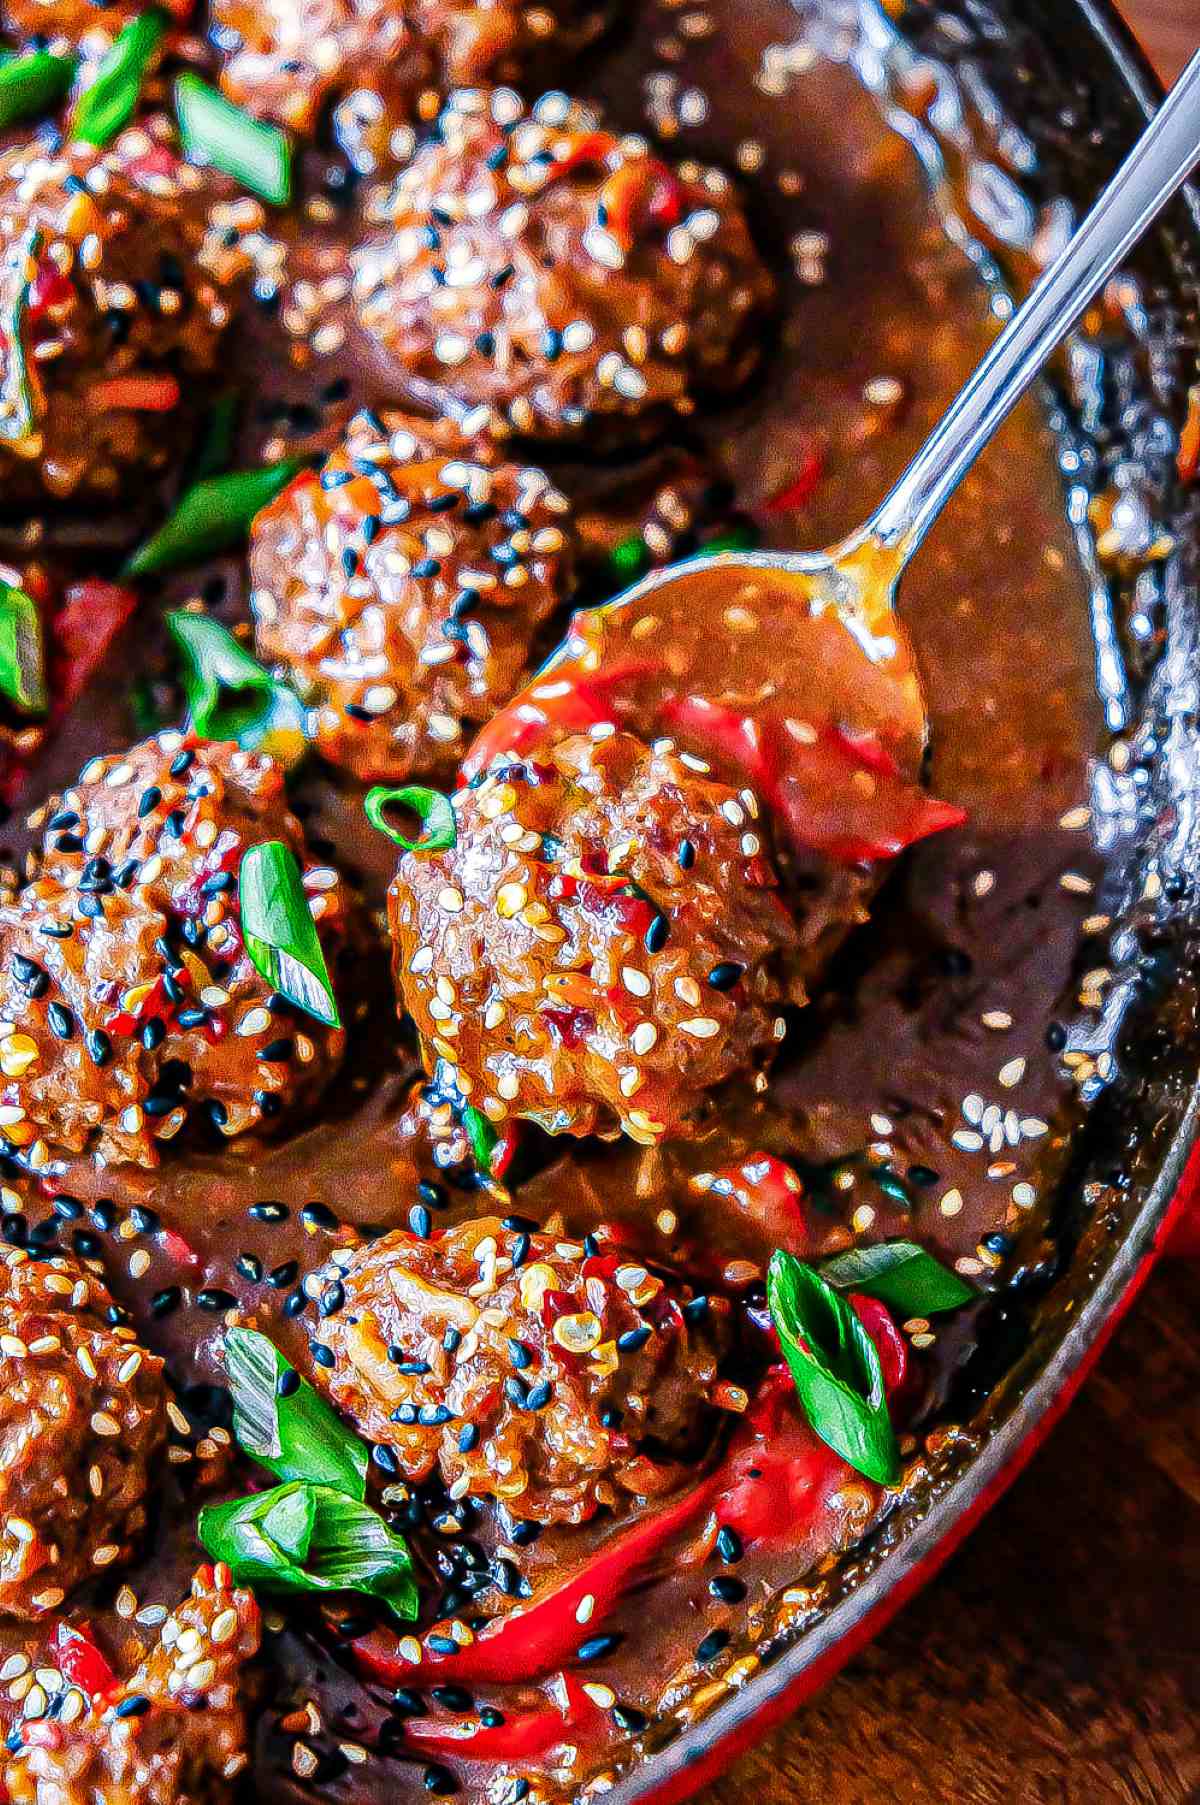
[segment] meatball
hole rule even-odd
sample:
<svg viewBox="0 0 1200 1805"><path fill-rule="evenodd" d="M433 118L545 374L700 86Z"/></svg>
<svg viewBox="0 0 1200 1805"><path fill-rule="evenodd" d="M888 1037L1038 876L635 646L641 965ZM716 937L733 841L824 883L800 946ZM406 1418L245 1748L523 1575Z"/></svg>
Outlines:
<svg viewBox="0 0 1200 1805"><path fill-rule="evenodd" d="M758 355L758 320L773 295L728 178L692 163L672 170L641 140L600 130L594 115L557 94L546 95L527 115L510 90L453 93L432 139L367 207L377 228L353 253L355 302L362 322L393 360L397 389L430 411L456 411L493 429L552 439L588 434L616 438L693 408L696 390L731 389Z"/></svg>
<svg viewBox="0 0 1200 1805"><path fill-rule="evenodd" d="M137 0L118 0L116 4L102 4L97 0L5 0L0 12L5 30L20 40L38 38L56 46L62 44L77 46L86 41L113 39L126 24L143 10Z"/></svg>
<svg viewBox="0 0 1200 1805"><path fill-rule="evenodd" d="M332 1269L345 1300L320 1328L326 1352L314 1369L316 1379L369 1440L390 1447L406 1477L420 1481L438 1467L453 1496L495 1497L516 1517L546 1522L582 1522L600 1506L665 1489L679 1478L670 1463L693 1446L699 1419L717 1378L720 1317L716 1303L688 1305L687 1289L620 1251L589 1252L585 1244L512 1229L489 1217L461 1224L427 1241L397 1229Z"/></svg>
<svg viewBox="0 0 1200 1805"><path fill-rule="evenodd" d="M35 1172L55 1155L92 1150L101 1161L154 1165L160 1148L198 1110L226 1137L310 1106L340 1061L345 1036L297 1010L274 992L253 966L240 938L237 884L242 855L251 844L280 839L294 850L329 962L342 944L345 909L336 872L307 862L301 827L287 808L282 771L268 758L227 744L197 743L166 732L126 752L91 761L75 787L47 807L44 843L33 879L0 912L0 1078L0 1132Z"/></svg>
<svg viewBox="0 0 1200 1805"><path fill-rule="evenodd" d="M381 139L423 109L423 97L463 84L514 78L533 63L549 68L599 33L605 10L581 0L417 0L412 6L395 0L213 0L212 35L226 59L221 81L231 99L254 113L310 134L329 101L347 99L347 114L356 114Z"/></svg>
<svg viewBox="0 0 1200 1805"><path fill-rule="evenodd" d="M190 1595L170 1613L130 1678L99 1697L84 1695L67 1665L62 1689L44 1718L25 1722L11 1741L2 1776L12 1805L210 1805L227 1805L248 1760L246 1720L241 1697L242 1666L258 1652L261 1616L251 1591L233 1586L228 1567L201 1567L193 1581Z"/></svg>
<svg viewBox="0 0 1200 1805"><path fill-rule="evenodd" d="M280 667L313 706L314 738L325 757L364 778L402 780L415 770L439 779L451 776L473 731L510 697L528 671L536 632L568 591L571 560L565 524L566 502L538 469L446 459L407 424L362 414L320 474L294 483L255 521L251 543L252 598L260 654Z"/></svg>
<svg viewBox="0 0 1200 1805"><path fill-rule="evenodd" d="M780 898L767 830L752 796L701 774L663 742L649 750L631 734L600 739L578 734L559 743L541 763L496 764L479 785L455 796L457 841L448 851L404 854L388 896L397 987L420 1032L426 1056L448 1062L464 1094L494 1122L513 1114L534 1119L550 1132L628 1134L647 1144L678 1130L712 1086L764 1062L782 1033L780 1005L803 998L797 929Z"/></svg>
<svg viewBox="0 0 1200 1805"><path fill-rule="evenodd" d="M0 457L5 490L10 502L46 491L56 497L114 497L130 473L159 470L179 445L188 381L213 369L229 307L220 285L205 269L205 220L199 201L200 172L175 162L138 132L130 132L106 152L75 142L55 149L35 139L0 155L0 305L5 332L0 344Z"/></svg>
<svg viewBox="0 0 1200 1805"><path fill-rule="evenodd" d="M0 1611L25 1619L56 1609L83 1580L128 1558L144 1527L148 1471L166 1436L166 1401L161 1360L138 1345L132 1329L110 1325L113 1300L103 1283L72 1257L32 1258L22 1250L9 1249L0 1266Z"/></svg>

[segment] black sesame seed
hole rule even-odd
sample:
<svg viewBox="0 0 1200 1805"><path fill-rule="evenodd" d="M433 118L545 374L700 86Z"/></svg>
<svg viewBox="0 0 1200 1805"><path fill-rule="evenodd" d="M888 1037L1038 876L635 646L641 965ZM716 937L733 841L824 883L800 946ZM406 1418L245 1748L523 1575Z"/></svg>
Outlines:
<svg viewBox="0 0 1200 1805"><path fill-rule="evenodd" d="M411 1232L420 1239L427 1239L432 1229L432 1220L428 1208L420 1204L412 1206L409 1212L408 1221Z"/></svg>
<svg viewBox="0 0 1200 1805"><path fill-rule="evenodd" d="M65 1194L61 1194L53 1197L52 1204L55 1214L63 1220L72 1221L80 1219L84 1215L83 1205L75 1198Z"/></svg>
<svg viewBox="0 0 1200 1805"><path fill-rule="evenodd" d="M511 1257L512 1267L516 1269L520 1268L528 1258L531 1245L529 1234L522 1232L515 1237L512 1246Z"/></svg>
<svg viewBox="0 0 1200 1805"><path fill-rule="evenodd" d="M399 1464L393 1451L385 1444L378 1444L372 1447L372 1457L375 1462L382 1470L390 1475L395 1475L399 1473Z"/></svg>
<svg viewBox="0 0 1200 1805"><path fill-rule="evenodd" d="M85 1046L89 1057L97 1067L104 1066L112 1056L112 1044L107 1034L99 1028L88 1031L85 1037Z"/></svg>
<svg viewBox="0 0 1200 1805"><path fill-rule="evenodd" d="M627 1353L636 1352L646 1344L650 1338L652 1330L648 1325L641 1325L624 1333L617 1340L617 1347L620 1352Z"/></svg>
<svg viewBox="0 0 1200 1805"><path fill-rule="evenodd" d="M526 1407L531 1411L537 1411L544 1408L550 1401L553 1394L553 1385L548 1381L544 1381L529 1390L526 1401Z"/></svg>
<svg viewBox="0 0 1200 1805"><path fill-rule="evenodd" d="M587 1639L577 1647L576 1658L583 1664L605 1658L615 1652L623 1640L622 1633L610 1632L597 1635Z"/></svg>
<svg viewBox="0 0 1200 1805"><path fill-rule="evenodd" d="M296 1318L303 1314L307 1307L309 1301L302 1289L297 1289L289 1293L282 1307L284 1316L288 1318Z"/></svg>
<svg viewBox="0 0 1200 1805"><path fill-rule="evenodd" d="M694 866L696 857L695 845L689 840L685 839L680 844L677 853L677 861L681 869L689 870Z"/></svg>
<svg viewBox="0 0 1200 1805"><path fill-rule="evenodd" d="M939 1175L934 1169L922 1164L915 1164L908 1167L906 1176L911 1183L916 1186L926 1188L939 1182Z"/></svg>
<svg viewBox="0 0 1200 1805"><path fill-rule="evenodd" d="M644 943L647 951L654 954L662 950L667 941L669 933L669 924L664 914L656 913L646 930L644 937Z"/></svg>
<svg viewBox="0 0 1200 1805"><path fill-rule="evenodd" d="M682 1304L681 1311L688 1323L696 1323L704 1320L709 1308L709 1298L703 1294L688 1300Z"/></svg>
<svg viewBox="0 0 1200 1805"><path fill-rule="evenodd" d="M177 1019L180 1026L185 1029L201 1026L207 1019L207 1011L202 1008L191 1008L186 1010L180 1011Z"/></svg>
<svg viewBox="0 0 1200 1805"><path fill-rule="evenodd" d="M450 1326L445 1332L442 1342L443 1350L449 1353L455 1353L461 1344L463 1334L456 1327Z"/></svg>
<svg viewBox="0 0 1200 1805"><path fill-rule="evenodd" d="M96 1226L104 1232L110 1232L115 1228L118 1218L116 1208L110 1200L101 1199L93 1207L91 1213L92 1220Z"/></svg>
<svg viewBox="0 0 1200 1805"><path fill-rule="evenodd" d="M726 1564L735 1564L742 1559L744 1551L741 1539L735 1530L729 1525L721 1525L716 1538L716 1550L721 1560Z"/></svg>
<svg viewBox="0 0 1200 1805"><path fill-rule="evenodd" d="M235 1270L250 1283L261 1283L263 1275L263 1266L261 1260L256 1256L250 1253L240 1253L235 1260Z"/></svg>
<svg viewBox="0 0 1200 1805"><path fill-rule="evenodd" d="M100 919L104 916L103 904L98 896L89 894L77 894L77 905L80 915L88 919Z"/></svg>
<svg viewBox="0 0 1200 1805"><path fill-rule="evenodd" d="M613 1706L611 1714L614 1721L621 1729L631 1733L639 1732L647 1727L649 1720L645 1713L633 1706L618 1704Z"/></svg>
<svg viewBox="0 0 1200 1805"><path fill-rule="evenodd" d="M287 1063L292 1059L294 1052L294 1041L289 1038L279 1038L268 1043L259 1050L257 1056L261 1061L269 1063Z"/></svg>
<svg viewBox="0 0 1200 1805"><path fill-rule="evenodd" d="M423 1359L411 1359L404 1357L403 1349L392 1347L388 1351L388 1357L399 1373L409 1376L426 1376L431 1370L430 1362Z"/></svg>
<svg viewBox="0 0 1200 1805"><path fill-rule="evenodd" d="M190 768L195 758L195 752L190 749L184 749L177 754L169 767L170 775L177 778L183 776Z"/></svg>
<svg viewBox="0 0 1200 1805"><path fill-rule="evenodd" d="M162 801L162 791L156 786L149 786L141 795L138 806L138 816L143 819L154 811Z"/></svg>
<svg viewBox="0 0 1200 1805"><path fill-rule="evenodd" d="M321 1294L318 1305L319 1314L323 1317L328 1317L337 1313L343 1306L345 1302L345 1293L343 1285L338 1281L333 1281Z"/></svg>
<svg viewBox="0 0 1200 1805"><path fill-rule="evenodd" d="M1053 1052L1059 1052L1065 1048L1067 1041L1067 1034L1063 1025L1053 1020L1048 1026L1045 1033L1045 1043L1048 1049Z"/></svg>
<svg viewBox="0 0 1200 1805"><path fill-rule="evenodd" d="M299 1274L299 1262L293 1259L281 1263L270 1270L268 1274L268 1282L271 1287L278 1290L286 1290L294 1284Z"/></svg>
<svg viewBox="0 0 1200 1805"><path fill-rule="evenodd" d="M504 1388L506 1396L517 1408L522 1409L526 1407L528 1394L526 1387L520 1379L514 1376L506 1379Z"/></svg>
<svg viewBox="0 0 1200 1805"><path fill-rule="evenodd" d="M142 1027L140 1037L143 1047L148 1051L155 1051L162 1043L165 1038L166 1029L161 1017L151 1017Z"/></svg>
<svg viewBox="0 0 1200 1805"><path fill-rule="evenodd" d="M726 991L736 985L744 974L745 967L739 963L731 961L723 961L714 966L708 974L708 985L719 991Z"/></svg>
<svg viewBox="0 0 1200 1805"><path fill-rule="evenodd" d="M309 1351L315 1363L322 1368L329 1369L333 1368L335 1364L335 1356L332 1350L326 1345L314 1340L309 1341Z"/></svg>
<svg viewBox="0 0 1200 1805"><path fill-rule="evenodd" d="M708 1633L697 1646L694 1658L700 1663L710 1662L728 1646L730 1639L729 1634L726 1630L718 1628Z"/></svg>
<svg viewBox="0 0 1200 1805"><path fill-rule="evenodd" d="M327 1232L335 1232L339 1225L337 1215L323 1202L313 1200L303 1206L300 1213L302 1222L306 1225L321 1229Z"/></svg>
<svg viewBox="0 0 1200 1805"><path fill-rule="evenodd" d="M248 1211L249 1216L256 1220L272 1223L278 1223L284 1221L289 1215L288 1207L283 1202L267 1201L261 1201L250 1205Z"/></svg>
<svg viewBox="0 0 1200 1805"><path fill-rule="evenodd" d="M219 1287L203 1288L196 1293L195 1302L199 1308L214 1313L223 1312L236 1306L237 1300L233 1293Z"/></svg>
<svg viewBox="0 0 1200 1805"><path fill-rule="evenodd" d="M121 1720L140 1716L150 1711L151 1703L149 1698L141 1694L133 1694L122 1700L115 1708L114 1715Z"/></svg>
<svg viewBox="0 0 1200 1805"><path fill-rule="evenodd" d="M509 1539L515 1546L524 1547L531 1545L537 1540L541 1533L541 1525L534 1520L523 1520L517 1522L513 1525Z"/></svg>
<svg viewBox="0 0 1200 1805"><path fill-rule="evenodd" d="M528 1345L515 1336L508 1340L508 1353L513 1366L520 1370L524 1370L532 1364L534 1356L533 1352Z"/></svg>
<svg viewBox="0 0 1200 1805"><path fill-rule="evenodd" d="M721 1574L715 1576L710 1580L708 1589L712 1595L722 1603L735 1604L745 1599L747 1589L744 1582L730 1575Z"/></svg>
<svg viewBox="0 0 1200 1805"><path fill-rule="evenodd" d="M286 1398L295 1394L300 1390L301 1384L300 1376L293 1367L287 1367L279 1376L276 1385L276 1395L281 1398Z"/></svg>
<svg viewBox="0 0 1200 1805"><path fill-rule="evenodd" d="M431 1697L446 1710L458 1713L466 1713L474 1710L474 1699L470 1692L463 1688L451 1685L431 1686Z"/></svg>
<svg viewBox="0 0 1200 1805"><path fill-rule="evenodd" d="M163 830L166 836L178 839L183 837L186 821L186 815L184 809L175 809L166 817Z"/></svg>
<svg viewBox="0 0 1200 1805"><path fill-rule="evenodd" d="M448 1769L438 1764L428 1764L423 1771L422 1782L424 1789L429 1793L440 1796L448 1796L457 1792L458 1786L454 1777ZM452 1649L457 1646L452 1644Z"/></svg>
<svg viewBox="0 0 1200 1805"><path fill-rule="evenodd" d="M59 1003L55 1002L49 1005L47 1011L48 1024L56 1037L62 1040L69 1040L73 1035L75 1027L74 1017L69 1010Z"/></svg>
<svg viewBox="0 0 1200 1805"><path fill-rule="evenodd" d="M138 1204L133 1206L130 1211L130 1219L139 1234L151 1234L157 1232L161 1226L161 1220L155 1211L147 1206Z"/></svg>

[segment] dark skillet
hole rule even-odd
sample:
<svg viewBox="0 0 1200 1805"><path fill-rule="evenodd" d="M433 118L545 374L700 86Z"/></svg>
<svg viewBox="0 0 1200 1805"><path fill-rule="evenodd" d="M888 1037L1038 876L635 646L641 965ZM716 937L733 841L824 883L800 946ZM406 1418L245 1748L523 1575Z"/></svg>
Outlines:
<svg viewBox="0 0 1200 1805"><path fill-rule="evenodd" d="M1200 1107L1195 969L1200 838L1194 816L1200 787L1200 749L1193 683L1197 645L1195 501L1161 468L1155 494L1160 520L1178 535L1179 551L1166 578L1153 657L1138 649L1136 605L1125 583L1115 615L1143 789L1136 824L1124 848L1116 919L1129 922L1130 993L1115 1045L1119 1074L1096 1101L1076 1142L1049 1224L1054 1254L1036 1270L1019 1265L995 1302L952 1400L980 1439L951 1482L896 1519L846 1568L836 1598L766 1670L620 1783L612 1799L668 1801L688 1796L839 1670L941 1564L1024 1466L1069 1404L1157 1258L1195 1188L1195 1160L1189 1165ZM988 7L909 5L898 24L906 42L954 70L979 72L1004 111L1037 148L1038 170L1021 184L1035 199L1064 195L1080 204L1105 180L1161 96L1157 79L1112 7L1092 0L1000 0ZM1156 402L1179 426L1195 371L1200 197L1187 190L1131 260L1149 303L1145 351L1156 370ZM1123 414L1092 433L1056 387L1054 396L1086 457L1140 456L1138 402L1146 397L1145 378L1126 389ZM1150 870L1161 873L1161 891L1149 913L1142 898Z"/></svg>

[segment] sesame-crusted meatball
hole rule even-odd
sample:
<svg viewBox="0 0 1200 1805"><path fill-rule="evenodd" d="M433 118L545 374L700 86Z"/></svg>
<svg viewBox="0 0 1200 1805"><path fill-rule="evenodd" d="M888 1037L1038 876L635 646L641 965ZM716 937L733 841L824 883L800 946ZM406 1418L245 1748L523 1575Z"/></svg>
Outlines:
<svg viewBox="0 0 1200 1805"><path fill-rule="evenodd" d="M229 310L218 283L204 268L206 227L198 195L201 173L176 162L139 132L129 132L105 152L75 142L55 151L39 140L21 144L0 156L0 465L8 500L48 492L56 497L115 495L130 472L159 469L180 445L190 380L212 369Z"/></svg>
<svg viewBox="0 0 1200 1805"><path fill-rule="evenodd" d="M161 1361L138 1345L133 1330L108 1323L113 1301L104 1284L72 1257L35 1258L12 1248L0 1259L0 1612L26 1619L54 1609L85 1579L128 1558L144 1527L148 1469L165 1438L166 1410Z"/></svg>
<svg viewBox="0 0 1200 1805"><path fill-rule="evenodd" d="M668 168L641 139L600 130L593 114L558 94L546 95L527 115L512 92L463 90L450 96L434 137L368 206L375 228L353 254L355 300L362 322L392 358L398 389L432 411L455 410L496 430L550 439L598 432L610 439L692 408L697 390L730 389L758 354L757 323L773 292L727 177L694 164Z"/></svg>
<svg viewBox="0 0 1200 1805"><path fill-rule="evenodd" d="M167 1617L127 1681L115 1679L105 1693L91 1696L73 1681L74 1666L64 1659L63 1683L43 1718L25 1722L9 1747L2 1777L13 1805L226 1805L248 1760L246 1723L241 1691L243 1665L258 1652L261 1616L252 1592L234 1587L227 1567L201 1567L187 1596Z"/></svg>
<svg viewBox="0 0 1200 1805"><path fill-rule="evenodd" d="M392 1448L406 1476L417 1481L438 1467L453 1496L495 1497L517 1517L547 1522L581 1522L602 1504L667 1489L677 1477L670 1462L690 1448L699 1416L716 1380L720 1340L717 1303L687 1310L688 1290L604 1241L599 1252L543 1234L514 1231L490 1216L460 1225L427 1241L397 1229L335 1268L345 1301L320 1327L334 1363L315 1365L315 1378L367 1438Z"/></svg>
<svg viewBox="0 0 1200 1805"><path fill-rule="evenodd" d="M345 111L383 137L424 110L426 100L464 83L514 79L531 65L549 69L598 33L606 9L580 0L363 0L213 0L211 35L226 59L221 81L230 98L254 113L310 134L327 104L345 100Z"/></svg>
<svg viewBox="0 0 1200 1805"><path fill-rule="evenodd" d="M344 1036L279 999L253 966L240 939L237 882L243 854L254 843L280 839L294 849L329 962L342 943L344 904L336 872L307 861L300 825L287 808L282 771L267 757L224 744L191 742L166 732L122 754L92 760L75 786L47 807L43 847L34 877L0 913L0 1079L0 1132L36 1172L58 1153L92 1150L101 1160L156 1164L159 1144L177 1134L191 1113L201 1111L228 1137L310 1105L340 1060Z"/></svg>
<svg viewBox="0 0 1200 1805"><path fill-rule="evenodd" d="M668 745L649 750L631 734L618 733L601 740L576 734L535 763L497 763L479 786L456 796L457 842L450 850L402 856L388 899L397 986L420 1032L426 1056L448 1061L469 1101L495 1122L511 1115L532 1118L550 1132L627 1134L647 1143L678 1130L715 1084L764 1063L781 1033L780 1005L801 998L798 930L781 901L766 822L751 818L755 799L691 768Z"/></svg>
<svg viewBox="0 0 1200 1805"><path fill-rule="evenodd" d="M536 631L566 594L571 573L564 500L540 470L505 464L494 468L439 454L405 423L362 414L322 471L295 482L255 521L251 543L252 598L260 656L277 664L313 706L314 738L325 756L363 778L402 780L414 771L440 779L452 774L473 731L510 697L528 669Z"/></svg>

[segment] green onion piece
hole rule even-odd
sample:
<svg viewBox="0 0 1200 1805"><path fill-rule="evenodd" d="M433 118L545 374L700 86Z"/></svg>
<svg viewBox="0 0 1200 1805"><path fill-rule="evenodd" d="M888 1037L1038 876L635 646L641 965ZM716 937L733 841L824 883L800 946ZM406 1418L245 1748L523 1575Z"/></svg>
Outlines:
<svg viewBox="0 0 1200 1805"><path fill-rule="evenodd" d="M633 534L622 540L612 549L609 560L615 576L624 585L630 584L642 575L649 566L650 556L644 540L640 534Z"/></svg>
<svg viewBox="0 0 1200 1805"><path fill-rule="evenodd" d="M175 84L175 102L184 154L191 160L209 164L234 178L264 201L281 206L289 205L292 191L292 144L287 134L279 128L256 120L223 97L218 91L191 72L180 75Z"/></svg>
<svg viewBox="0 0 1200 1805"><path fill-rule="evenodd" d="M902 1318L921 1317L957 1308L973 1299L977 1294L954 1273L918 1244L903 1239L854 1249L823 1262L818 1270L826 1283L840 1290L853 1290L877 1299Z"/></svg>
<svg viewBox="0 0 1200 1805"><path fill-rule="evenodd" d="M197 1524L199 1539L212 1558L228 1563L235 1581L277 1591L301 1593L355 1591L382 1599L399 1618L409 1622L417 1616L418 1596L407 1545L369 1505L330 1486L306 1481L293 1481L273 1489L202 1509Z"/></svg>
<svg viewBox="0 0 1200 1805"><path fill-rule="evenodd" d="M407 852L433 853L453 848L456 842L456 820L451 799L442 793L422 786L395 788L376 786L369 791L364 801L364 811L371 825ZM423 824L421 836L415 842L407 838L387 819L387 810L393 807L404 808L417 815Z"/></svg>
<svg viewBox="0 0 1200 1805"><path fill-rule="evenodd" d="M123 573L128 577L150 575L194 563L242 544L256 514L279 494L301 467L296 461L288 460L253 470L231 472L196 482L187 490L166 522L126 562Z"/></svg>
<svg viewBox="0 0 1200 1805"><path fill-rule="evenodd" d="M295 855L282 841L269 841L250 847L242 859L239 877L240 920L244 945L253 964L270 985L315 1018L337 1029L341 1024L330 977Z"/></svg>
<svg viewBox="0 0 1200 1805"><path fill-rule="evenodd" d="M287 1382L294 1387L281 1396L280 1381L295 1370L265 1334L243 1327L232 1327L225 1335L225 1364L234 1405L233 1428L240 1447L281 1481L306 1480L331 1486L360 1501L365 1497L369 1453L366 1444L346 1426L310 1383L297 1377Z"/></svg>
<svg viewBox="0 0 1200 1805"><path fill-rule="evenodd" d="M723 534L716 536L698 548L685 562L725 552L754 549L759 544L759 536L755 529L748 525L736 525Z"/></svg>
<svg viewBox="0 0 1200 1805"><path fill-rule="evenodd" d="M100 147L108 144L123 128L133 116L144 80L161 44L167 23L161 13L151 10L136 16L124 27L101 62L95 79L79 98L72 115L69 128L70 138Z"/></svg>
<svg viewBox="0 0 1200 1805"><path fill-rule="evenodd" d="M474 1105L466 1105L463 1110L463 1124L468 1137L475 1163L481 1172L490 1175L493 1154L499 1139L498 1132L488 1118Z"/></svg>
<svg viewBox="0 0 1200 1805"><path fill-rule="evenodd" d="M47 708L43 632L40 612L35 602L21 589L0 582L0 692L21 714L42 715Z"/></svg>
<svg viewBox="0 0 1200 1805"><path fill-rule="evenodd" d="M55 55L41 50L18 56L0 65L0 131L17 122L39 114L56 105L68 91L75 74L76 58Z"/></svg>
<svg viewBox="0 0 1200 1805"><path fill-rule="evenodd" d="M234 740L245 749L265 751L290 771L307 753L307 717L303 703L287 686L276 681L220 622L200 613L184 610L169 613L165 621L181 656L181 678L192 728L200 737L212 740Z"/></svg>
<svg viewBox="0 0 1200 1805"><path fill-rule="evenodd" d="M814 1432L859 1472L882 1485L895 1484L900 1474L899 1453L888 1410L879 1352L850 1304L810 1266L777 1249L768 1265L768 1305L802 1406Z"/></svg>
<svg viewBox="0 0 1200 1805"><path fill-rule="evenodd" d="M4 338L7 342L8 356L4 365L3 407L0 411L0 437L10 441L27 440L35 432L36 408L33 380L24 342L24 322L43 239L41 231L35 227L17 246L14 254L16 282L13 301L4 323Z"/></svg>

